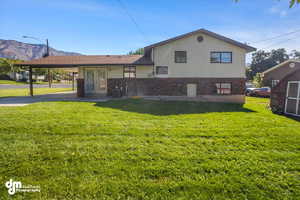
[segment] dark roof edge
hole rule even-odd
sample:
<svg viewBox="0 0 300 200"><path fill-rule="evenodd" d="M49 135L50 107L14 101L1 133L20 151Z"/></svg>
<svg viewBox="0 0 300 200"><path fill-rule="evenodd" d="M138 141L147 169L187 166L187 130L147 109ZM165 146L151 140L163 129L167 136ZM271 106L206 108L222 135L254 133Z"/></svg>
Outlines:
<svg viewBox="0 0 300 200"><path fill-rule="evenodd" d="M272 67L261 73L264 75L265 74L269 74L267 73L271 72L276 69L283 66L288 63L293 62L295 62L300 63L300 60L296 59L290 59L285 61L281 63L279 63L279 64Z"/></svg>
<svg viewBox="0 0 300 200"><path fill-rule="evenodd" d="M143 66L147 65L152 66L155 64L153 63L129 63L111 64L101 64L102 63L96 64L35 64L17 63L13 65L15 66L24 67L30 66L28 67L45 68L62 68L66 67L70 68L77 67L94 66L98 66L100 67L107 66L112 66L127 65ZM98 65L102 65L100 66Z"/></svg>
<svg viewBox="0 0 300 200"><path fill-rule="evenodd" d="M247 50L247 52L257 51L255 50L257 49L253 47L234 40L218 34L207 30L205 29L200 29L195 31L194 31L184 34L168 39L148 46L144 47L145 50L166 44L170 42L178 40L192 35L198 33L202 33L210 36L215 38L226 42L239 47Z"/></svg>

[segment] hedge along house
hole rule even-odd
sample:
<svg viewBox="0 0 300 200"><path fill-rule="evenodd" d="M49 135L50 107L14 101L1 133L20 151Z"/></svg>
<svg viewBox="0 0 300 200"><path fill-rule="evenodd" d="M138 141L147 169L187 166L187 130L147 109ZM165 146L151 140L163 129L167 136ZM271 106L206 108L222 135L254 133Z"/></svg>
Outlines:
<svg viewBox="0 0 300 200"><path fill-rule="evenodd" d="M241 43L204 29L195 31L182 35L148 46L144 48L144 55L122 55L86 56L51 56L44 58L27 62L21 63L22 66L37 67L54 67L58 66L65 67L77 67L79 70L78 87L79 85L78 96L101 95L112 95L115 90L120 90L123 95L132 96L180 96L195 97L210 101L244 102L245 72L245 57L246 53L257 50L245 44Z"/></svg>

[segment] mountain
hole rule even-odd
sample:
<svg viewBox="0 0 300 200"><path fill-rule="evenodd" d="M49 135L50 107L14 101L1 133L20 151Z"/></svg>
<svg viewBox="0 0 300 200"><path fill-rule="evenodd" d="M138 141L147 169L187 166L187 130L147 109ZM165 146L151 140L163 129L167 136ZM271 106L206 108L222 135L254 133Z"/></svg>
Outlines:
<svg viewBox="0 0 300 200"><path fill-rule="evenodd" d="M46 51L46 45L42 44L30 44L17 41L13 40L6 40L0 39L0 58L6 58L24 60L30 60L34 59L41 58ZM61 51L53 48L49 48L49 51L50 55L61 56L66 56L81 55L78 53Z"/></svg>

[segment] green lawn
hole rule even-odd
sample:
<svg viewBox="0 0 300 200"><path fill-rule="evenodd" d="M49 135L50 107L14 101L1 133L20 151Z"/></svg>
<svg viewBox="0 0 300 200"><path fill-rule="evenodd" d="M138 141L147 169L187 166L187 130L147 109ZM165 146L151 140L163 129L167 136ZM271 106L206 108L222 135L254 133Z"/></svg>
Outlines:
<svg viewBox="0 0 300 200"><path fill-rule="evenodd" d="M11 80L0 80L0 84L4 84L17 85L23 85L27 83L25 82L19 82Z"/></svg>
<svg viewBox="0 0 300 200"><path fill-rule="evenodd" d="M29 89L27 88L20 88L16 89L0 89L0 98L3 97L23 96L29 96ZM34 95L38 95L52 93L68 91L70 91L73 89L69 88L34 88Z"/></svg>
<svg viewBox="0 0 300 200"><path fill-rule="evenodd" d="M0 85L3 84L16 85L20 85L29 84L28 82L24 82L11 80L0 80ZM38 82L33 82L33 84L48 84L48 82L40 81ZM56 83L71 84L71 82L59 82L54 80L52 83L54 84Z"/></svg>
<svg viewBox="0 0 300 200"><path fill-rule="evenodd" d="M41 193L16 193L14 199L156 199L284 199L300 199L300 122L287 117L273 114L266 108L268 99L249 98L245 105L189 102L169 102L134 100L117 100L101 103L77 102L50 102L38 103L23 107L0 107L0 184L0 199L9 199L4 183L12 178L28 185L40 185Z"/></svg>

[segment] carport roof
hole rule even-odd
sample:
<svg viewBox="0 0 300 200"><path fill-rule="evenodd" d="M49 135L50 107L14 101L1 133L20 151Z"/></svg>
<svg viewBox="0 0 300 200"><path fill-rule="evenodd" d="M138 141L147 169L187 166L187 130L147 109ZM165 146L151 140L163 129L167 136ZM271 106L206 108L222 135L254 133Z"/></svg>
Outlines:
<svg viewBox="0 0 300 200"><path fill-rule="evenodd" d="M60 67L69 67L86 66L109 65L153 65L153 62L149 59L145 57L142 55L81 55L77 56L50 56L42 58L29 61L26 61L16 64L16 66L20 66L43 67L47 67L51 68Z"/></svg>

